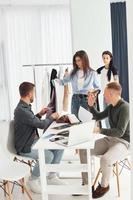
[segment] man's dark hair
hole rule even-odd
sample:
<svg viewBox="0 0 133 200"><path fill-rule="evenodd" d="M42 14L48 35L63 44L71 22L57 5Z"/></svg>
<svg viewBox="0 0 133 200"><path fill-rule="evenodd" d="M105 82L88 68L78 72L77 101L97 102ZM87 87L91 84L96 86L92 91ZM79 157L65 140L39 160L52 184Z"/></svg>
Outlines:
<svg viewBox="0 0 133 200"><path fill-rule="evenodd" d="M29 92L31 92L35 86L33 83L28 82L24 82L20 84L19 89L20 96L23 97L27 96Z"/></svg>

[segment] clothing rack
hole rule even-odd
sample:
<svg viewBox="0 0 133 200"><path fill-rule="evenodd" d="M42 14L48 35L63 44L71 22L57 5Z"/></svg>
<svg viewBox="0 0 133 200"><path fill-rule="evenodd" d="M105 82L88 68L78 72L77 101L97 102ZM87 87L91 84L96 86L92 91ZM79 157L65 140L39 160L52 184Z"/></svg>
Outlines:
<svg viewBox="0 0 133 200"><path fill-rule="evenodd" d="M37 64L27 65L23 65L23 67L33 67L46 66L63 66L72 65L72 63L57 63L53 64Z"/></svg>
<svg viewBox="0 0 133 200"><path fill-rule="evenodd" d="M34 84L36 84L35 71L36 66L37 67L46 66L44 67L53 66L69 66L73 64L71 63L56 63L54 64L36 64L26 65L22 65L22 67L32 67L33 71L33 74Z"/></svg>
<svg viewBox="0 0 133 200"><path fill-rule="evenodd" d="M54 63L56 64L53 63L51 64L34 64L26 65L22 65L22 67L31 67L33 71L33 77L34 83L36 86L36 77L35 68L38 67L42 67L55 66L72 66L72 63ZM36 101L36 112L37 110L37 100ZM36 99L37 99L36 92L35 95Z"/></svg>

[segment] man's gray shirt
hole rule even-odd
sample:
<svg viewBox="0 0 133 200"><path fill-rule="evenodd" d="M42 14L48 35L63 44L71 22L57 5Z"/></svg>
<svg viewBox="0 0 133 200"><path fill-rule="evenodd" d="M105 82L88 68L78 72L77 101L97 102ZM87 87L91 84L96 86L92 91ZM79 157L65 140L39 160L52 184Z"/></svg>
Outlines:
<svg viewBox="0 0 133 200"><path fill-rule="evenodd" d="M14 119L15 137L15 147L18 154L23 153L28 153L31 151L31 147L34 141L35 137L36 136L38 135L37 128L43 129L46 130L53 121L54 121L52 117L49 117L44 120L41 120L41 117L37 114L38 115L34 115L33 111L31 109L31 105L29 105L23 101L21 99L14 112Z"/></svg>

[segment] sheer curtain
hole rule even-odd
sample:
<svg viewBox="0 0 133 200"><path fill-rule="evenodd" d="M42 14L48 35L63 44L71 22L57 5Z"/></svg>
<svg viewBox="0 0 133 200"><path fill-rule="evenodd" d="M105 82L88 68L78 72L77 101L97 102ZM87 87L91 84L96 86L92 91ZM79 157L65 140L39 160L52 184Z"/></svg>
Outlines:
<svg viewBox="0 0 133 200"><path fill-rule="evenodd" d="M25 68L21 66L24 64L29 64L67 62L71 62L72 51L71 44L71 35L70 24L69 7L67 6L27 7L20 7L7 7L2 9L3 18L4 22L4 50L5 48L4 54L6 62L5 67L6 70L4 70L6 74L8 87L10 112L9 111L10 118L13 118L14 109L19 100L18 85L23 81L29 81L33 82L33 75L32 68ZM36 89L38 100L38 109L41 104L41 93L42 81L45 85L44 79L45 73L42 67L36 69ZM48 92L46 87L46 93ZM44 102L45 105L47 102Z"/></svg>
<svg viewBox="0 0 133 200"><path fill-rule="evenodd" d="M0 120L5 120L9 119L10 114L9 111L9 105L8 92L6 91L8 91L7 87L8 88L6 80L6 76L4 66L5 68L4 61L3 46L1 42L0 44L0 107L1 105L0 114Z"/></svg>
<svg viewBox="0 0 133 200"><path fill-rule="evenodd" d="M10 114L9 109L9 105L8 92L7 75L5 65L4 48L3 40L4 36L3 38L4 32L4 28L3 24L4 26L3 14L3 10L0 10L0 28L1 26L0 33L0 108L1 106L0 113L0 120L5 120L9 119Z"/></svg>

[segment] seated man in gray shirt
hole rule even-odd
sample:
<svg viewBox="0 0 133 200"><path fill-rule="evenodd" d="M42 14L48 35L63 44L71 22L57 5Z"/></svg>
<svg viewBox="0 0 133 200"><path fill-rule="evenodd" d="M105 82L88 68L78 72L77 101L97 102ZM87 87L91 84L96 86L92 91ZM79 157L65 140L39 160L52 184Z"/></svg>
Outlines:
<svg viewBox="0 0 133 200"><path fill-rule="evenodd" d="M97 155L95 156L101 155L100 162L100 166L102 173L101 185L100 183L97 188L93 190L93 198L98 198L102 197L105 193L109 191L109 182L112 172L112 167L115 162L119 160L125 159L129 152L130 133L129 126L129 104L121 98L121 95L122 89L120 84L116 82L114 82L107 84L107 85L104 92L104 96L105 100L108 105L103 112L98 112L94 107L96 96L92 93L91 92L88 96L88 103L92 114L94 119L99 120L105 119L107 116L109 120L110 127L109 129L103 128L97 128L93 131L96 132L100 133L107 136L103 138L96 141L94 149L91 151L91 155ZM80 151L80 158L82 163L86 163L87 162L86 155L86 151L81 149L82 153Z"/></svg>
<svg viewBox="0 0 133 200"><path fill-rule="evenodd" d="M51 123L59 117L58 113L54 113L49 117L41 121L41 117L47 112L48 108L43 108L36 116L31 109L31 103L33 103L35 94L35 85L31 83L27 82L23 82L19 87L19 91L21 99L20 100L15 110L14 115L15 140L15 146L17 153L18 154L24 156L30 157L34 159L38 160L38 154L37 150L32 150L32 146L39 138L37 128L44 129L44 131L49 127ZM31 176L29 179L29 185L32 191L37 193L41 193L41 187L39 182L39 178L40 174L38 162L37 162L34 167L32 171ZM45 152L46 158L45 157L46 163L51 163L55 164L60 162L63 154L63 150L48 150ZM48 183L51 184L55 184L59 185L61 184L65 184L64 182L60 180L56 174L57 173L51 172L48 177Z"/></svg>

